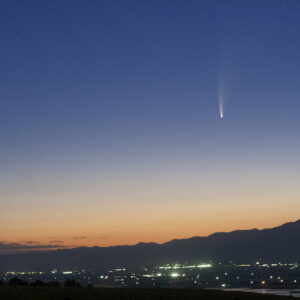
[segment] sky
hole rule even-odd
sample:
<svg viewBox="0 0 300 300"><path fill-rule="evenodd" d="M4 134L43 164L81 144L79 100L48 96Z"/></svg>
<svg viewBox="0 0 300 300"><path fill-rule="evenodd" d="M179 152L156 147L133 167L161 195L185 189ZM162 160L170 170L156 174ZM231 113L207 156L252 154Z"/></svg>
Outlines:
<svg viewBox="0 0 300 300"><path fill-rule="evenodd" d="M300 142L299 137L300 115L300 33L300 2L296 0L152 0L102 0L95 1L73 0L5 0L0 2L0 38L1 42L0 73L0 251L43 249L82 246L104 246L153 242L161 243L172 239L208 235L217 231L271 227L299 219L300 175Z"/></svg>

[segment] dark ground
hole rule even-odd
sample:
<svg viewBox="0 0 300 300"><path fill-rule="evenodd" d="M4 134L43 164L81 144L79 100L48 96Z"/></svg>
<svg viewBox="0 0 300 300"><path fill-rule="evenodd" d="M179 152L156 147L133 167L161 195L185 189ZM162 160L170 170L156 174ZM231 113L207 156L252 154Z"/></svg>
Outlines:
<svg viewBox="0 0 300 300"><path fill-rule="evenodd" d="M210 300L250 300L259 299L263 300L290 299L296 299L292 297L286 297L239 292L232 292L212 290L173 289L128 289L124 288L120 289L110 288L66 288L44 287L30 287L8 286L0 286L0 300L81 300L117 300L121 299L128 300L175 300L179 299L188 300L192 300L196 299L203 300L209 299Z"/></svg>

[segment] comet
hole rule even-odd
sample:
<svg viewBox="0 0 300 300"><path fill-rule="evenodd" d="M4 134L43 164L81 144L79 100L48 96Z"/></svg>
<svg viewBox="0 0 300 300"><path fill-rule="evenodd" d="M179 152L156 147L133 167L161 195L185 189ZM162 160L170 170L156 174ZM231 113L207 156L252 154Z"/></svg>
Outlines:
<svg viewBox="0 0 300 300"><path fill-rule="evenodd" d="M224 118L224 98L222 93L219 93L219 100L218 98L219 106L219 114L221 119Z"/></svg>

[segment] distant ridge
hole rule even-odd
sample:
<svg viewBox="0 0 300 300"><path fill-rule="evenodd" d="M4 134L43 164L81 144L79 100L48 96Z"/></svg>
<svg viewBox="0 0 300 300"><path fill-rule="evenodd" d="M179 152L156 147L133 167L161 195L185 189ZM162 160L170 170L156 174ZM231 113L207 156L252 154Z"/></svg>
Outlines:
<svg viewBox="0 0 300 300"><path fill-rule="evenodd" d="M36 270L54 268L82 268L91 267L96 270L105 270L117 267L137 267L158 265L175 262L185 262L196 263L211 260L217 262L233 261L237 263L253 263L259 259L261 259L266 262L300 262L300 219L299 221L286 223L277 227L265 229L237 230L228 233L222 232L215 233L205 237L193 237L185 239L175 239L163 244L149 243L139 243L135 245L104 247L82 247L70 249L65 249L42 252L34 252L18 254L0 255L0 271L17 270Z"/></svg>

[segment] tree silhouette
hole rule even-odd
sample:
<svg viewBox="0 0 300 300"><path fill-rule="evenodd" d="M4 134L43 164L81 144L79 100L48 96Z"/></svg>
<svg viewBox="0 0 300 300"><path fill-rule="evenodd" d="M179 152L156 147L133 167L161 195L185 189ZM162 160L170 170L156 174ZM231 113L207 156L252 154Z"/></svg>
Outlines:
<svg viewBox="0 0 300 300"><path fill-rule="evenodd" d="M49 287L60 287L61 286L60 282L56 281L49 281L51 282L47 282L46 285Z"/></svg>
<svg viewBox="0 0 300 300"><path fill-rule="evenodd" d="M10 282L9 280L8 285L15 286L24 286L28 285L28 282L25 281L19 278L13 277L15 278L10 279Z"/></svg>
<svg viewBox="0 0 300 300"><path fill-rule="evenodd" d="M67 279L66 281L65 279L64 286L65 287L81 287L81 285L77 282L75 280Z"/></svg>
<svg viewBox="0 0 300 300"><path fill-rule="evenodd" d="M30 286L46 286L46 283L45 282L40 280L36 280L36 281L30 284Z"/></svg>

